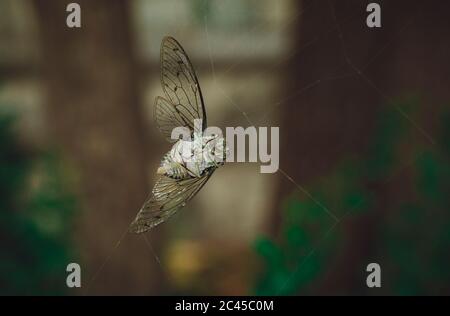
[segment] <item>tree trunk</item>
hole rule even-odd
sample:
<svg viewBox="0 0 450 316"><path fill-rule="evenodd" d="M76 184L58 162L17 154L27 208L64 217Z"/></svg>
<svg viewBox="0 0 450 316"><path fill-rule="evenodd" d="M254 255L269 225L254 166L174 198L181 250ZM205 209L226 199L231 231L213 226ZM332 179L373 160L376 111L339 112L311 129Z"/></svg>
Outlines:
<svg viewBox="0 0 450 316"><path fill-rule="evenodd" d="M307 190L313 179L328 174L335 166L339 159L351 152L359 152L364 146L373 123L372 119L381 102L381 96L356 75L346 62L344 52L358 67L371 58L378 44L382 41L382 32L369 30L365 25L365 4L359 1L343 1L338 3L327 0L307 1L297 10L304 11L293 34L298 38L292 49L298 52L290 61L290 72L287 78L284 95L288 98L282 109L280 156L280 167L295 181ZM277 205L295 189L292 183L283 177L280 183ZM275 211L274 222L274 233L278 232L280 223L280 213ZM372 77L377 75L377 67L367 69ZM352 39L346 38L347 30L351 30ZM338 38L343 35L343 42ZM336 23L335 15L339 23Z"/></svg>
<svg viewBox="0 0 450 316"><path fill-rule="evenodd" d="M79 171L79 184L83 211L77 214L76 238L82 259L82 293L95 294L152 294L157 288L160 270L141 236L125 235L122 243L115 247L150 191L147 175L148 154L146 150L149 146L139 104L137 78L133 55L128 6L128 2L107 0L77 1L81 7L81 28L67 28L66 23L66 2L57 0L34 1L41 29L43 56L42 64L48 92L47 109L50 133Z"/></svg>
<svg viewBox="0 0 450 316"><path fill-rule="evenodd" d="M325 176L345 157L363 152L367 147L376 115L382 106L390 107L395 111L391 99L412 91L422 97L421 104L425 110L424 130L433 135L433 118L437 112L436 101L445 102L446 88L443 83L448 83L448 76L438 67L445 65L449 50L448 34L449 20L446 16L450 5L443 1L433 1L431 5L418 1L375 1L381 5L382 27L370 29L366 25L366 5L372 1L347 0L343 1L316 0L303 2L301 20L293 34L298 37L294 48L300 52L290 62L291 71L287 78L285 95L292 96L284 105L280 133L281 137L280 166L295 181L307 189L313 180ZM350 293L358 288L365 287L364 273L368 258L375 258L374 237L383 221L383 205L393 201L385 201L386 196L396 197L392 189L375 183L376 215L361 215L356 218L346 218L337 225L335 229L344 232L345 247L322 283L316 290L320 293ZM297 189L288 179L282 176L273 215L274 235L279 233L281 220L280 202ZM431 143L427 136L414 127L416 141ZM346 210L329 209L339 218ZM407 157L404 164L412 159Z"/></svg>

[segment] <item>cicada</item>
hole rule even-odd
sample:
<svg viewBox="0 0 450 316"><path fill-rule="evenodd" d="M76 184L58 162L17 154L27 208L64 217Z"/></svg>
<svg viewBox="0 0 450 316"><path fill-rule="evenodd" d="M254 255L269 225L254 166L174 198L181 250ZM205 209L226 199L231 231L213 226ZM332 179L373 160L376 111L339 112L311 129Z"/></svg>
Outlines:
<svg viewBox="0 0 450 316"><path fill-rule="evenodd" d="M160 53L161 73L161 82L165 97L156 97L154 108L154 118L159 129L167 140L174 143L172 148L163 158L157 172L158 179L149 197L144 203L130 227L130 231L134 233L143 233L165 221L180 209L186 205L206 183L216 169L224 163L228 149L222 135L204 135L207 120L205 106L197 77L188 56L180 44L173 37L166 37L162 40ZM188 131L189 135L188 139L172 139L172 132L176 127L183 128Z"/></svg>

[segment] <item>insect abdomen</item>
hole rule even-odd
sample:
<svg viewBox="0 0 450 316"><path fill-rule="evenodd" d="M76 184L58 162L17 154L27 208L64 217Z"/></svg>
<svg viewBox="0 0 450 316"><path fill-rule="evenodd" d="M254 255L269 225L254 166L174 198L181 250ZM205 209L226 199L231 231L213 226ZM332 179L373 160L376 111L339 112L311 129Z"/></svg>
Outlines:
<svg viewBox="0 0 450 316"><path fill-rule="evenodd" d="M157 169L157 174L165 175L171 178L179 180L184 179L191 177L190 175L184 167L179 163L175 162L171 159L170 155L165 155L162 162L161 166Z"/></svg>

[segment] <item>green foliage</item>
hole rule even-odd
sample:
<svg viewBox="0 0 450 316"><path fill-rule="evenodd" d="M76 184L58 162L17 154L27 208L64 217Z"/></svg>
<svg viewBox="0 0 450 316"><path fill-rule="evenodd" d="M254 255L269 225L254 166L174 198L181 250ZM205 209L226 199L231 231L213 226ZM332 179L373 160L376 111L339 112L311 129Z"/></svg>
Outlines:
<svg viewBox="0 0 450 316"><path fill-rule="evenodd" d="M37 294L41 295L64 294L66 273L64 268L70 260L72 254L69 237L71 217L75 204L74 196L67 190L64 170L57 156L52 153L29 153L19 143L13 132L14 117L10 115L1 115L0 120L0 270L0 295L22 294L27 295Z"/></svg>
<svg viewBox="0 0 450 316"><path fill-rule="evenodd" d="M380 230L376 232L372 253L383 259L383 274L386 281L383 293L401 295L424 294L441 294L450 292L450 215L449 210L450 180L450 127L450 113L444 113L438 148L430 148L428 144L412 144L409 138L414 128L399 112L405 113L412 118L417 112L419 99L410 98L397 102L395 110L391 108L381 111L367 150L364 155L340 163L334 171L316 184L311 195L323 205L329 207L338 218L342 219L339 225L350 217L364 216L379 211L379 201L386 200L385 190L399 191L391 180L399 176L406 163L404 156L413 157L409 172L412 176L402 185L413 192L391 197L382 213L386 215L377 219L381 221ZM343 247L342 229L333 229L334 221L321 206L307 197L300 199L294 195L283 209L284 218L281 237L276 240L261 236L255 243L255 248L262 260L264 269L253 291L260 295L288 295L306 293L314 286L318 287L326 272L333 268L332 262Z"/></svg>
<svg viewBox="0 0 450 316"><path fill-rule="evenodd" d="M416 201L403 203L397 212L392 212L388 220L384 242L390 256L393 281L393 293L403 295L449 294L450 288L450 255L448 251L450 247L450 216L449 212L450 176L450 168L448 156L427 149L416 159L415 168L415 189L417 193ZM444 126L450 124L446 120Z"/></svg>
<svg viewBox="0 0 450 316"><path fill-rule="evenodd" d="M334 220L319 206L313 202L303 201L294 198L290 199L286 207L286 216L283 231L282 239L278 244L267 238L262 237L257 240L255 244L255 248L259 255L264 259L266 272L257 285L255 291L257 295L286 295L295 294L299 288L303 288L307 286L317 277L324 267L324 263L329 256L330 248L333 242L331 239L323 240L320 250L316 251L317 244L315 242L320 236L324 229L332 227Z"/></svg>

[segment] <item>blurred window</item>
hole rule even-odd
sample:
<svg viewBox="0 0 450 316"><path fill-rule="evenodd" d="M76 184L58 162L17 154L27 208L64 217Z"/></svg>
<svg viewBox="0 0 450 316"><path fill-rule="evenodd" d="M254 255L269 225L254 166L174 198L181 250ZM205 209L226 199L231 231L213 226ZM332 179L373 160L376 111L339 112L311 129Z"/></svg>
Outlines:
<svg viewBox="0 0 450 316"><path fill-rule="evenodd" d="M157 60L159 55L159 45L155 45L155 41L159 42L165 35L171 35L185 43L189 43L191 59L209 59L209 49L204 45L208 42L215 60L233 60L237 58L258 59L270 59L280 55L286 51L288 35L286 31L291 15L291 1L255 0L243 0L225 1L213 0L209 1L201 0L180 1L174 0L155 0L151 1L141 0L135 0L133 8L137 39L140 57L144 59Z"/></svg>

